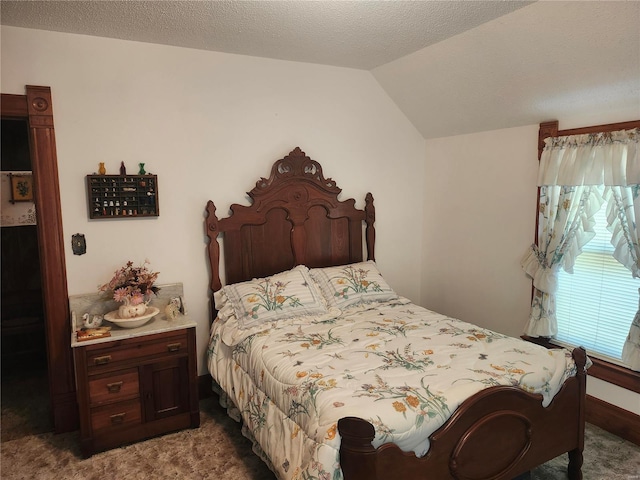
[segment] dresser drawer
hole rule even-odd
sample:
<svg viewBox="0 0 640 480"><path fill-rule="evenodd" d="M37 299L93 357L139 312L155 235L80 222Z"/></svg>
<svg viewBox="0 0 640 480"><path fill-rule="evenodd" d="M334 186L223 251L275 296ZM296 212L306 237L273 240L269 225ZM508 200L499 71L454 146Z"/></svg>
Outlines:
<svg viewBox="0 0 640 480"><path fill-rule="evenodd" d="M88 349L86 359L89 374L95 373L103 367L110 366L121 362L157 356L188 355L186 332L181 334L174 334L170 336L160 335L156 338L152 337L142 337L129 339L118 342L112 342L105 346L99 345L100 348Z"/></svg>
<svg viewBox="0 0 640 480"><path fill-rule="evenodd" d="M91 425L94 433L104 433L110 430L116 430L122 427L141 424L141 405L139 399L129 401L121 402L91 409Z"/></svg>
<svg viewBox="0 0 640 480"><path fill-rule="evenodd" d="M120 371L107 375L96 376L90 379L89 384L89 394L90 406L96 406L128 399L139 396L139 376L137 367Z"/></svg>

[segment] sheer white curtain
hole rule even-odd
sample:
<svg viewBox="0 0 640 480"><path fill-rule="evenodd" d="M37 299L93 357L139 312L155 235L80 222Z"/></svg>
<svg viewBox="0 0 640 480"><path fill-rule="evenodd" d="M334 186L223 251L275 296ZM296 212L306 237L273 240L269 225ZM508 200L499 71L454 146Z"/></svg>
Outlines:
<svg viewBox="0 0 640 480"><path fill-rule="evenodd" d="M557 326L555 302L558 274L560 267L572 274L576 256L582 252L582 248L594 235L592 218L604 201L596 187L583 185L575 186L543 185L540 190L538 245L531 245L522 261L522 265L527 274L533 278L534 294L529 321L525 329L526 334L533 337L554 337L557 333Z"/></svg>
<svg viewBox="0 0 640 480"><path fill-rule="evenodd" d="M634 278L640 278L640 184L631 186L615 186L607 187L605 194L607 201L607 211L608 229L613 233L611 242L615 249L613 256L629 270ZM624 345L621 359L634 370L640 371L640 301L639 308L631 324L630 330ZM639 154L638 150L628 152L631 158L634 154L638 164ZM634 146L637 147L637 140Z"/></svg>
<svg viewBox="0 0 640 480"><path fill-rule="evenodd" d="M640 129L622 131L548 138L541 157L538 179L540 191L538 244L530 247L522 262L523 269L533 278L535 291L530 318L525 330L526 335L552 337L558 332L555 314L555 295L558 269L563 268L570 274L577 255L581 253L583 247L593 236L593 216L606 200L607 204L608 229L612 232L612 243L616 249L614 257L629 269L634 277L640 277L640 248L638 240L640 233L640 151L638 147ZM623 355L623 361L636 369L640 369L640 313L630 320L631 327ZM604 198L594 186L606 185Z"/></svg>

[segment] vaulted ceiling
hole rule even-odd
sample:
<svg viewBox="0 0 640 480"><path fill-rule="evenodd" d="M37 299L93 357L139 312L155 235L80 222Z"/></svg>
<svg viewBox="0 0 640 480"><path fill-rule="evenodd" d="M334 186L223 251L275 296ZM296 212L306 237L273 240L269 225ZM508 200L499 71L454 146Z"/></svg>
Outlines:
<svg viewBox="0 0 640 480"><path fill-rule="evenodd" d="M615 111L635 105L640 119L640 1L486 1L482 0L414 1L333 0L315 1L2 1L0 21L4 25L115 38L294 61L369 70L424 137L429 138L526 125L602 109Z"/></svg>

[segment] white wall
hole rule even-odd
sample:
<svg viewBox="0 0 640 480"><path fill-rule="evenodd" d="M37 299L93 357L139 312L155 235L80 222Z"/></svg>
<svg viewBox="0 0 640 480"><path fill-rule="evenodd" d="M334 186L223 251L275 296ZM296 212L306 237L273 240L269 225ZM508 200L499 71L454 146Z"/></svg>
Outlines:
<svg viewBox="0 0 640 480"><path fill-rule="evenodd" d="M426 140L425 221L423 227L422 304L428 308L513 336L522 335L529 313L531 294L531 281L521 269L520 261L528 246L533 242L535 233L538 125L436 139ZM588 394L640 415L640 395L590 377L587 383ZM632 107L629 111L603 112L582 125L577 118L559 119L561 129L638 119Z"/></svg>
<svg viewBox="0 0 640 480"><path fill-rule="evenodd" d="M537 147L537 126L527 126L494 132L480 133L428 140L426 145L425 216L423 231L423 249L422 304L431 309L513 336L520 335L527 318L531 284L520 268L520 261L526 249L534 240L536 203Z"/></svg>
<svg viewBox="0 0 640 480"><path fill-rule="evenodd" d="M197 323L200 374L205 374L205 351L209 322L209 273L206 264L204 209L209 198L216 202L218 216L225 216L231 203L248 204L245 195L260 177L269 175L272 163L298 146L323 166L325 176L335 179L343 191L342 198L355 198L357 207L363 207L366 192L374 194L377 219L376 255L380 269L398 292L418 302L420 293L420 246L424 167L424 141L368 72L357 70L281 61L148 44L3 26L1 30L2 93L24 94L26 84L52 87L69 295L89 293L110 279L112 272L129 259L136 263L148 258L161 283L183 282L190 315ZM105 162L107 173L117 173L121 160L132 174L143 161L147 172L159 175L160 217L149 219L88 220L84 175L97 171L98 162ZM85 233L88 253L79 257L71 254L71 235ZM401 187L404 208L398 208Z"/></svg>

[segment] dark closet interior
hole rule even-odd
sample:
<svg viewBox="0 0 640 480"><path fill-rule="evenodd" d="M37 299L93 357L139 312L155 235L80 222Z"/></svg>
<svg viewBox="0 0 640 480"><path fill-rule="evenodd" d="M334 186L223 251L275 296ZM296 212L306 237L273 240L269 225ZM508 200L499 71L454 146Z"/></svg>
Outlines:
<svg viewBox="0 0 640 480"><path fill-rule="evenodd" d="M44 315L37 230L37 225L21 225L1 226L1 299L0 308L1 340L1 373L3 382L14 377L23 377L28 374L41 376L47 371L47 362ZM1 123L1 169L3 173L31 171L27 121L20 119L3 119ZM9 191L2 194L9 197Z"/></svg>

